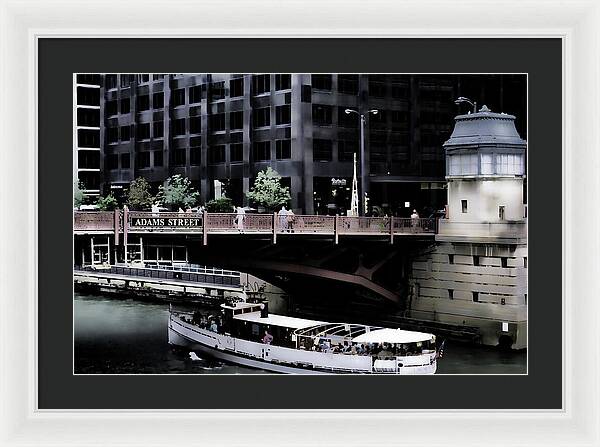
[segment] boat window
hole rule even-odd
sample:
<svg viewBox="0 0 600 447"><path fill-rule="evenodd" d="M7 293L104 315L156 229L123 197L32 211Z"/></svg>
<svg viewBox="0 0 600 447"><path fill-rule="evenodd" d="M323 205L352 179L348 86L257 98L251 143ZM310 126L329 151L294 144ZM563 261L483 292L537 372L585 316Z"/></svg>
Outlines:
<svg viewBox="0 0 600 447"><path fill-rule="evenodd" d="M252 334L257 336L258 334L259 336L259 328L258 324L252 324Z"/></svg>

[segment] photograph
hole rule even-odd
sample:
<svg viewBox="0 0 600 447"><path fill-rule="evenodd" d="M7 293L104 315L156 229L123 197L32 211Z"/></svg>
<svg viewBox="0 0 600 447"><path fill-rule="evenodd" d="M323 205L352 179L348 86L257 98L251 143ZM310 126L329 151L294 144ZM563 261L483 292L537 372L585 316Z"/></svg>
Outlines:
<svg viewBox="0 0 600 447"><path fill-rule="evenodd" d="M439 375L528 375L528 270L527 177L528 73L73 73L73 375L248 375L252 374Z"/></svg>

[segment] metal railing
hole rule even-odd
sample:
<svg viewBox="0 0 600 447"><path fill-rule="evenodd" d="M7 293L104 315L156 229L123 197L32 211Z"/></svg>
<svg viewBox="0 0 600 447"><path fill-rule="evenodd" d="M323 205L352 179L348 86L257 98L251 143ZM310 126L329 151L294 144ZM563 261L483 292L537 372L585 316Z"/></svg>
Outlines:
<svg viewBox="0 0 600 447"><path fill-rule="evenodd" d="M199 271L176 270L172 270L164 268L143 268L122 266L116 265L109 268L103 269L100 272L104 274L108 274L131 277L170 280L174 280L204 284L210 284L240 287L240 273L226 270L207 268L203 271ZM74 271L88 271L97 272L90 268L76 267Z"/></svg>
<svg viewBox="0 0 600 447"><path fill-rule="evenodd" d="M75 211L74 216L74 231L79 232L93 232L100 231L120 233L174 232L211 234L228 233L299 234L344 235L390 235L433 234L437 232L437 220L433 218L363 217L337 216L260 214L212 213L132 212L125 213L118 210L114 212ZM115 224L120 228L115 230Z"/></svg>

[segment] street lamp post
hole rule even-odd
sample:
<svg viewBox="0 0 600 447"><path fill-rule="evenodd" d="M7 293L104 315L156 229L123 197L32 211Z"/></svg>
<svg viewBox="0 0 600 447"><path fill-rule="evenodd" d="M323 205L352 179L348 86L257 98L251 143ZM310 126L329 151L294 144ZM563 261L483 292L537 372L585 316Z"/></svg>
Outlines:
<svg viewBox="0 0 600 447"><path fill-rule="evenodd" d="M363 216L366 214L367 192L366 164L365 155L365 148L364 127L367 115L370 114L376 115L379 111L376 109L372 109L363 114L355 110L347 108L344 113L348 114L355 113L360 117L360 159L361 193L362 199L360 203L363 204L359 208L359 215Z"/></svg>
<svg viewBox="0 0 600 447"><path fill-rule="evenodd" d="M477 111L477 102L472 101L468 98L464 97L460 96L462 97L458 97L454 102L456 104L466 103L470 104L473 108L473 113L476 113Z"/></svg>

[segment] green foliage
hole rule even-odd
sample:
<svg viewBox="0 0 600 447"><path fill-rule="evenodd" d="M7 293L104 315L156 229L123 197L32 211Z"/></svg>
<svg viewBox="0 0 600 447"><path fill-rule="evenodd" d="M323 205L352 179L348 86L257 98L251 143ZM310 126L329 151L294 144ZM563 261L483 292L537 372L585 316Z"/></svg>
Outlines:
<svg viewBox="0 0 600 447"><path fill-rule="evenodd" d="M100 211L111 211L115 210L118 206L118 202L112 193L104 197L99 197L96 203L97 209Z"/></svg>
<svg viewBox="0 0 600 447"><path fill-rule="evenodd" d="M153 203L153 197L150 191L150 186L144 177L138 177L130 183L128 192L127 194L126 203L129 208L133 210L146 210L150 209Z"/></svg>
<svg viewBox="0 0 600 447"><path fill-rule="evenodd" d="M164 206L173 210L177 210L179 208L185 209L191 207L197 203L199 195L199 193L193 188L189 179L178 174L172 176L167 179L166 184L159 187L159 192L156 199Z"/></svg>
<svg viewBox="0 0 600 447"><path fill-rule="evenodd" d="M83 191L85 188L82 182L80 181L75 180L73 184L74 189L73 192L73 201L74 207L78 208L78 207L84 203L85 196L84 195Z"/></svg>
<svg viewBox="0 0 600 447"><path fill-rule="evenodd" d="M220 197L222 198L212 200L206 203L206 211L212 213L229 213L233 212L233 204L232 199L225 197Z"/></svg>
<svg viewBox="0 0 600 447"><path fill-rule="evenodd" d="M289 188L281 185L281 176L274 170L270 166L264 171L260 171L251 190L245 194L249 199L259 205L263 206L269 210L275 210L280 206L288 204L291 199Z"/></svg>

